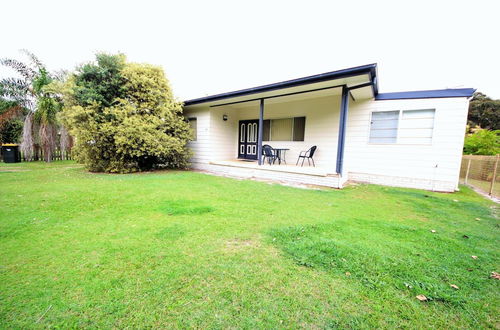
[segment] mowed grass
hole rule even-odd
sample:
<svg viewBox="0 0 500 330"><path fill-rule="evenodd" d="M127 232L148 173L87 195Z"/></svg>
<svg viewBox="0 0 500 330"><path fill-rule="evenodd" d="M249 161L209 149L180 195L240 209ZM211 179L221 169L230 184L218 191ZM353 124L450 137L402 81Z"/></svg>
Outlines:
<svg viewBox="0 0 500 330"><path fill-rule="evenodd" d="M499 221L494 216L496 205L464 187L454 195L368 185L353 186L342 190L308 190L251 181L243 181L184 171L170 171L125 175L91 174L73 162L59 162L48 165L41 163L0 164L0 328L73 327L132 328L145 327L250 328L370 328L378 327L441 328L499 328L499 281L489 277L492 271L500 272L499 255ZM420 294L427 296L428 302L421 302L414 297Z"/></svg>

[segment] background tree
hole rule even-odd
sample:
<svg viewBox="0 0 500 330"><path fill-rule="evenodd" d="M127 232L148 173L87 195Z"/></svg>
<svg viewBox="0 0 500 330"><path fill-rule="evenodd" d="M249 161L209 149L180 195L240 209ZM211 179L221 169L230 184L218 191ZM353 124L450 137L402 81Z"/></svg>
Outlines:
<svg viewBox="0 0 500 330"><path fill-rule="evenodd" d="M24 154L25 158L31 160L34 154L35 144L40 144L46 161L50 161L56 146L58 126L56 114L61 108L61 101L57 94L50 88L52 82L60 78L55 74L50 74L40 60L33 54L25 50L21 50L29 59L28 64L14 59L1 59L0 64L13 69L18 73L19 78L4 78L0 80L0 94L22 107L28 109L28 113L25 117L24 121L21 145L21 150Z"/></svg>
<svg viewBox="0 0 500 330"><path fill-rule="evenodd" d="M471 130L472 129L477 126L484 129L493 130L500 130L500 100L493 100L484 94L479 92L475 92L469 106L468 120L468 124Z"/></svg>
<svg viewBox="0 0 500 330"><path fill-rule="evenodd" d="M192 134L182 115L182 105L174 99L169 83L160 67L144 64L126 63L124 55L115 55L97 54L95 63L90 63L78 68L76 73L69 78L64 89L64 109L60 116L76 140L74 151L75 158L85 164L89 170L124 173L164 167L181 168L188 166L189 153L187 146Z"/></svg>
<svg viewBox="0 0 500 330"><path fill-rule="evenodd" d="M472 134L468 134L465 138L464 145L464 154L473 155L495 155L500 153L500 130L492 131L481 129Z"/></svg>
<svg viewBox="0 0 500 330"><path fill-rule="evenodd" d="M0 127L0 143L18 143L20 138L22 134L23 126L23 121L19 119L12 119L8 121L5 124Z"/></svg>
<svg viewBox="0 0 500 330"><path fill-rule="evenodd" d="M25 114L25 110L14 101L7 100L1 97L0 98L0 143L15 143L19 142L23 127L22 119Z"/></svg>

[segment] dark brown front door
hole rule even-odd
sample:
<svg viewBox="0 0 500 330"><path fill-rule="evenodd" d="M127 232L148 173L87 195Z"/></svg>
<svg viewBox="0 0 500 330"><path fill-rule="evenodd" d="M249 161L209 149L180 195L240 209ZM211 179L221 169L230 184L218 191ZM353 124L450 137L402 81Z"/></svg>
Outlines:
<svg viewBox="0 0 500 330"><path fill-rule="evenodd" d="M243 120L239 122L238 148L238 159L244 159L257 160L257 156L258 128L258 120Z"/></svg>

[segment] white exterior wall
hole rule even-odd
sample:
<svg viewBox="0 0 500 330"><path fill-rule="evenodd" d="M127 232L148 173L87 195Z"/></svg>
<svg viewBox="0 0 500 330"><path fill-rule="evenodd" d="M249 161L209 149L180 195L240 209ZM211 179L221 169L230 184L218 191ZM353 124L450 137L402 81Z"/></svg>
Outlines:
<svg viewBox="0 0 500 330"><path fill-rule="evenodd" d="M197 118L197 137L196 141L192 141L188 143L189 148L193 151L193 155L190 160L191 163L208 163L211 157L210 152L211 145L210 138L210 115L208 108L204 108L193 110L188 110L184 109L184 116L187 118Z"/></svg>
<svg viewBox="0 0 500 330"><path fill-rule="evenodd" d="M464 98L436 98L432 99L422 99L375 101L350 102L346 136L345 167L349 174L349 180L396 186L419 188L440 191L453 191L457 189L468 107L468 100ZM428 145L402 144L369 144L369 140L371 111L407 110L418 110L419 109L435 109L435 114L432 144Z"/></svg>
<svg viewBox="0 0 500 330"><path fill-rule="evenodd" d="M464 98L434 98L427 99L393 100L380 101L370 100L354 102L350 100L347 124L344 166L344 175L341 179L340 186L346 179L377 184L451 192L457 189L468 107L468 100ZM265 119L284 118L306 116L305 142L277 141L263 142L276 147L289 148L286 157L289 164L295 164L299 151L306 150L313 145L317 145L318 149L315 158L317 166L335 170L337 147L340 96L317 97L295 101L265 104ZM247 177L256 176L257 172L244 169L231 168L222 170L222 166L209 165L213 161L237 159L238 121L258 118L259 106L255 105L245 107L199 107L185 110L185 117L197 117L198 140L189 144L194 152L192 160L193 168L208 169L228 175ZM369 144L371 111L418 110L420 109L435 109L435 113L432 145L398 144ZM274 176L275 180L294 181L291 175L274 172L266 172L259 177L268 178ZM331 187L338 186L337 180L333 185L333 178L315 180L309 184L319 184L325 180L326 185ZM221 119L225 113L228 117L227 122Z"/></svg>
<svg viewBox="0 0 500 330"><path fill-rule="evenodd" d="M211 161L218 160L229 160L237 158L238 138L238 118L221 107L210 108L210 134L212 143ZM224 121L222 118L224 114L228 114L228 120Z"/></svg>

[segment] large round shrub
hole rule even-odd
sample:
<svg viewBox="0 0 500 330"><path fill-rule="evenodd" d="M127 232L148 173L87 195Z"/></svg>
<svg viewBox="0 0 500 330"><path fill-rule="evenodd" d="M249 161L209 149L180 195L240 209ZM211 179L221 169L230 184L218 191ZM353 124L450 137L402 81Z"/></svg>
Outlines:
<svg viewBox="0 0 500 330"><path fill-rule="evenodd" d="M175 168L183 168L187 166L190 153L186 145L192 134L182 115L182 104L176 101L163 71L160 67L144 64L126 63L123 55L112 55L98 54L96 63L84 65L69 79L65 89L65 107L62 113L62 118L69 128L76 141L73 153L77 160L85 164L90 171L125 173L164 167Z"/></svg>

